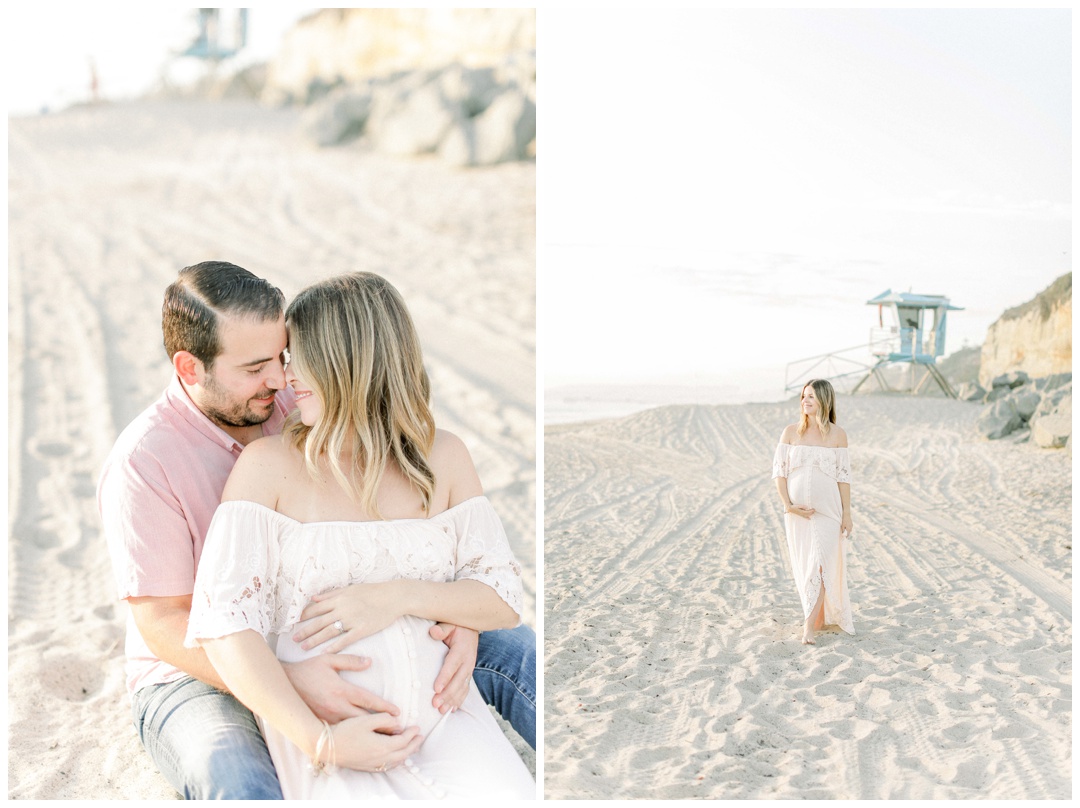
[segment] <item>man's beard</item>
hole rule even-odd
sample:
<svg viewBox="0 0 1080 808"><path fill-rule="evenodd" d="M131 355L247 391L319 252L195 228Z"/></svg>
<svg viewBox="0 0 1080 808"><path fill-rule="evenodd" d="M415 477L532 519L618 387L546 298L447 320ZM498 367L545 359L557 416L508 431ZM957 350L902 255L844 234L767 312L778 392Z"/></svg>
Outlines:
<svg viewBox="0 0 1080 808"><path fill-rule="evenodd" d="M262 424L270 418L274 411L274 404L272 400L264 413L253 411L250 406L251 399L240 401L231 400L228 391L221 386L213 375L209 373L202 387L211 395L211 400L202 402L202 408L207 417L220 426L244 427ZM273 390L266 388L251 398L263 398L274 395Z"/></svg>

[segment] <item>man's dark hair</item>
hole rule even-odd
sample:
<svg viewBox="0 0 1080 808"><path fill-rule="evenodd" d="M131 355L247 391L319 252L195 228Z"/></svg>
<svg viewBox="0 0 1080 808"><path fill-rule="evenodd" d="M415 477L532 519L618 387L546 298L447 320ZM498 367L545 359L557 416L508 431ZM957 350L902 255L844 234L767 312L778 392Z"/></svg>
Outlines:
<svg viewBox="0 0 1080 808"><path fill-rule="evenodd" d="M209 370L222 349L218 323L218 314L249 316L259 320L275 320L282 315L285 301L283 293L267 281L236 265L220 261L207 261L182 269L174 283L166 289L162 310L162 328L165 348L171 360L177 351L184 350L195 356Z"/></svg>

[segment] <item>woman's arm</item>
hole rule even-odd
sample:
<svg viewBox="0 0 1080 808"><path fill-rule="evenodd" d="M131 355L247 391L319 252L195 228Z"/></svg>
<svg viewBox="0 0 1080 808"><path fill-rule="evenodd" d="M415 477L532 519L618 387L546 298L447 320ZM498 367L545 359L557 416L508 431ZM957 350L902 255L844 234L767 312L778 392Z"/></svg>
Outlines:
<svg viewBox="0 0 1080 808"><path fill-rule="evenodd" d="M838 486L842 504L841 532L846 536L851 534L852 527L852 520L850 504L850 483L846 482L838 482ZM848 441L846 431L836 425L837 437L837 448L847 449L848 445Z"/></svg>
<svg viewBox="0 0 1080 808"><path fill-rule="evenodd" d="M323 653L334 653L356 641L384 629L400 616L409 615L471 629L478 632L515 627L519 616L489 585L475 580L435 582L406 579L398 579L382 583L355 584L314 596L301 615L302 622L323 616L299 627L292 638L307 650L333 638ZM340 619L345 633L338 632L332 625Z"/></svg>
<svg viewBox="0 0 1080 808"><path fill-rule="evenodd" d="M251 710L264 718L284 734L309 757L314 755L315 747L323 726L292 687L279 662L262 637L254 630L246 630L215 639L203 640L201 644L215 669L234 695Z"/></svg>
<svg viewBox="0 0 1080 808"><path fill-rule="evenodd" d="M850 483L838 483L842 506L841 532L846 535L850 535L852 528L852 520L850 504Z"/></svg>
<svg viewBox="0 0 1080 808"><path fill-rule="evenodd" d="M774 471L776 486L779 495L785 512L804 518L808 518L814 513L813 509L794 505L791 501L787 486L786 470L786 460L781 460L784 456L781 452L781 447L789 446L797 434L795 425L789 425L782 433L774 462ZM781 468L776 468L779 462Z"/></svg>
<svg viewBox="0 0 1080 808"><path fill-rule="evenodd" d="M310 710L291 685L281 665L262 637L254 631L247 630L202 642L208 657L232 693L246 706L281 732L309 757L313 759L324 725ZM375 713L345 720L333 727L335 756L331 761L325 751L319 763L328 763L358 770L373 771L398 765L418 749L422 740L417 727L401 729L394 717L386 713Z"/></svg>
<svg viewBox="0 0 1080 808"><path fill-rule="evenodd" d="M783 477L775 478L777 490L780 496L785 512L804 518L808 518L814 514L814 509L794 505L790 499L787 488L787 480Z"/></svg>

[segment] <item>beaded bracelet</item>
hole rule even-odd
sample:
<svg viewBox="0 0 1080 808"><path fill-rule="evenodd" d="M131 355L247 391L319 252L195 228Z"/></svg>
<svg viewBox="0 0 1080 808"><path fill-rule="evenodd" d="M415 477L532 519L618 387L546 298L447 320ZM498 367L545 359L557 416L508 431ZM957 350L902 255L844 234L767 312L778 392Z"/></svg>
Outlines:
<svg viewBox="0 0 1080 808"><path fill-rule="evenodd" d="M336 766L336 756L331 725L326 721L322 719L323 729L317 741L314 756L311 765L312 770L316 776L320 774L332 774ZM322 754L325 747L329 747L328 762L322 762Z"/></svg>

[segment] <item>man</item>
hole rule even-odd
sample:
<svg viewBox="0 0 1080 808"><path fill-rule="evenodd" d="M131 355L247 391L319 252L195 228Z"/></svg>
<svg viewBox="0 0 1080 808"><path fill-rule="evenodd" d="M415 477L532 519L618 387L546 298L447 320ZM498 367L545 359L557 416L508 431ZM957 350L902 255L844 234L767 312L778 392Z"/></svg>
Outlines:
<svg viewBox="0 0 1080 808"><path fill-rule="evenodd" d="M281 799L281 793L270 757L252 714L229 693L201 649L183 647L195 576L205 537L231 468L245 445L264 435L277 434L295 401L284 380L286 337L281 291L238 266L222 262L206 262L185 268L165 293L162 320L164 343L177 375L164 395L122 431L102 470L98 499L120 597L129 603L126 670L134 721L144 745L164 775L185 798ZM478 635L472 630L441 624L430 631L451 649L435 684L433 704L445 712L460 702L473 674L482 694L535 747L535 635L527 627ZM398 707L346 681L339 673L380 663L345 654L324 654L285 667L291 682L317 716L333 723L365 711L399 713Z"/></svg>

